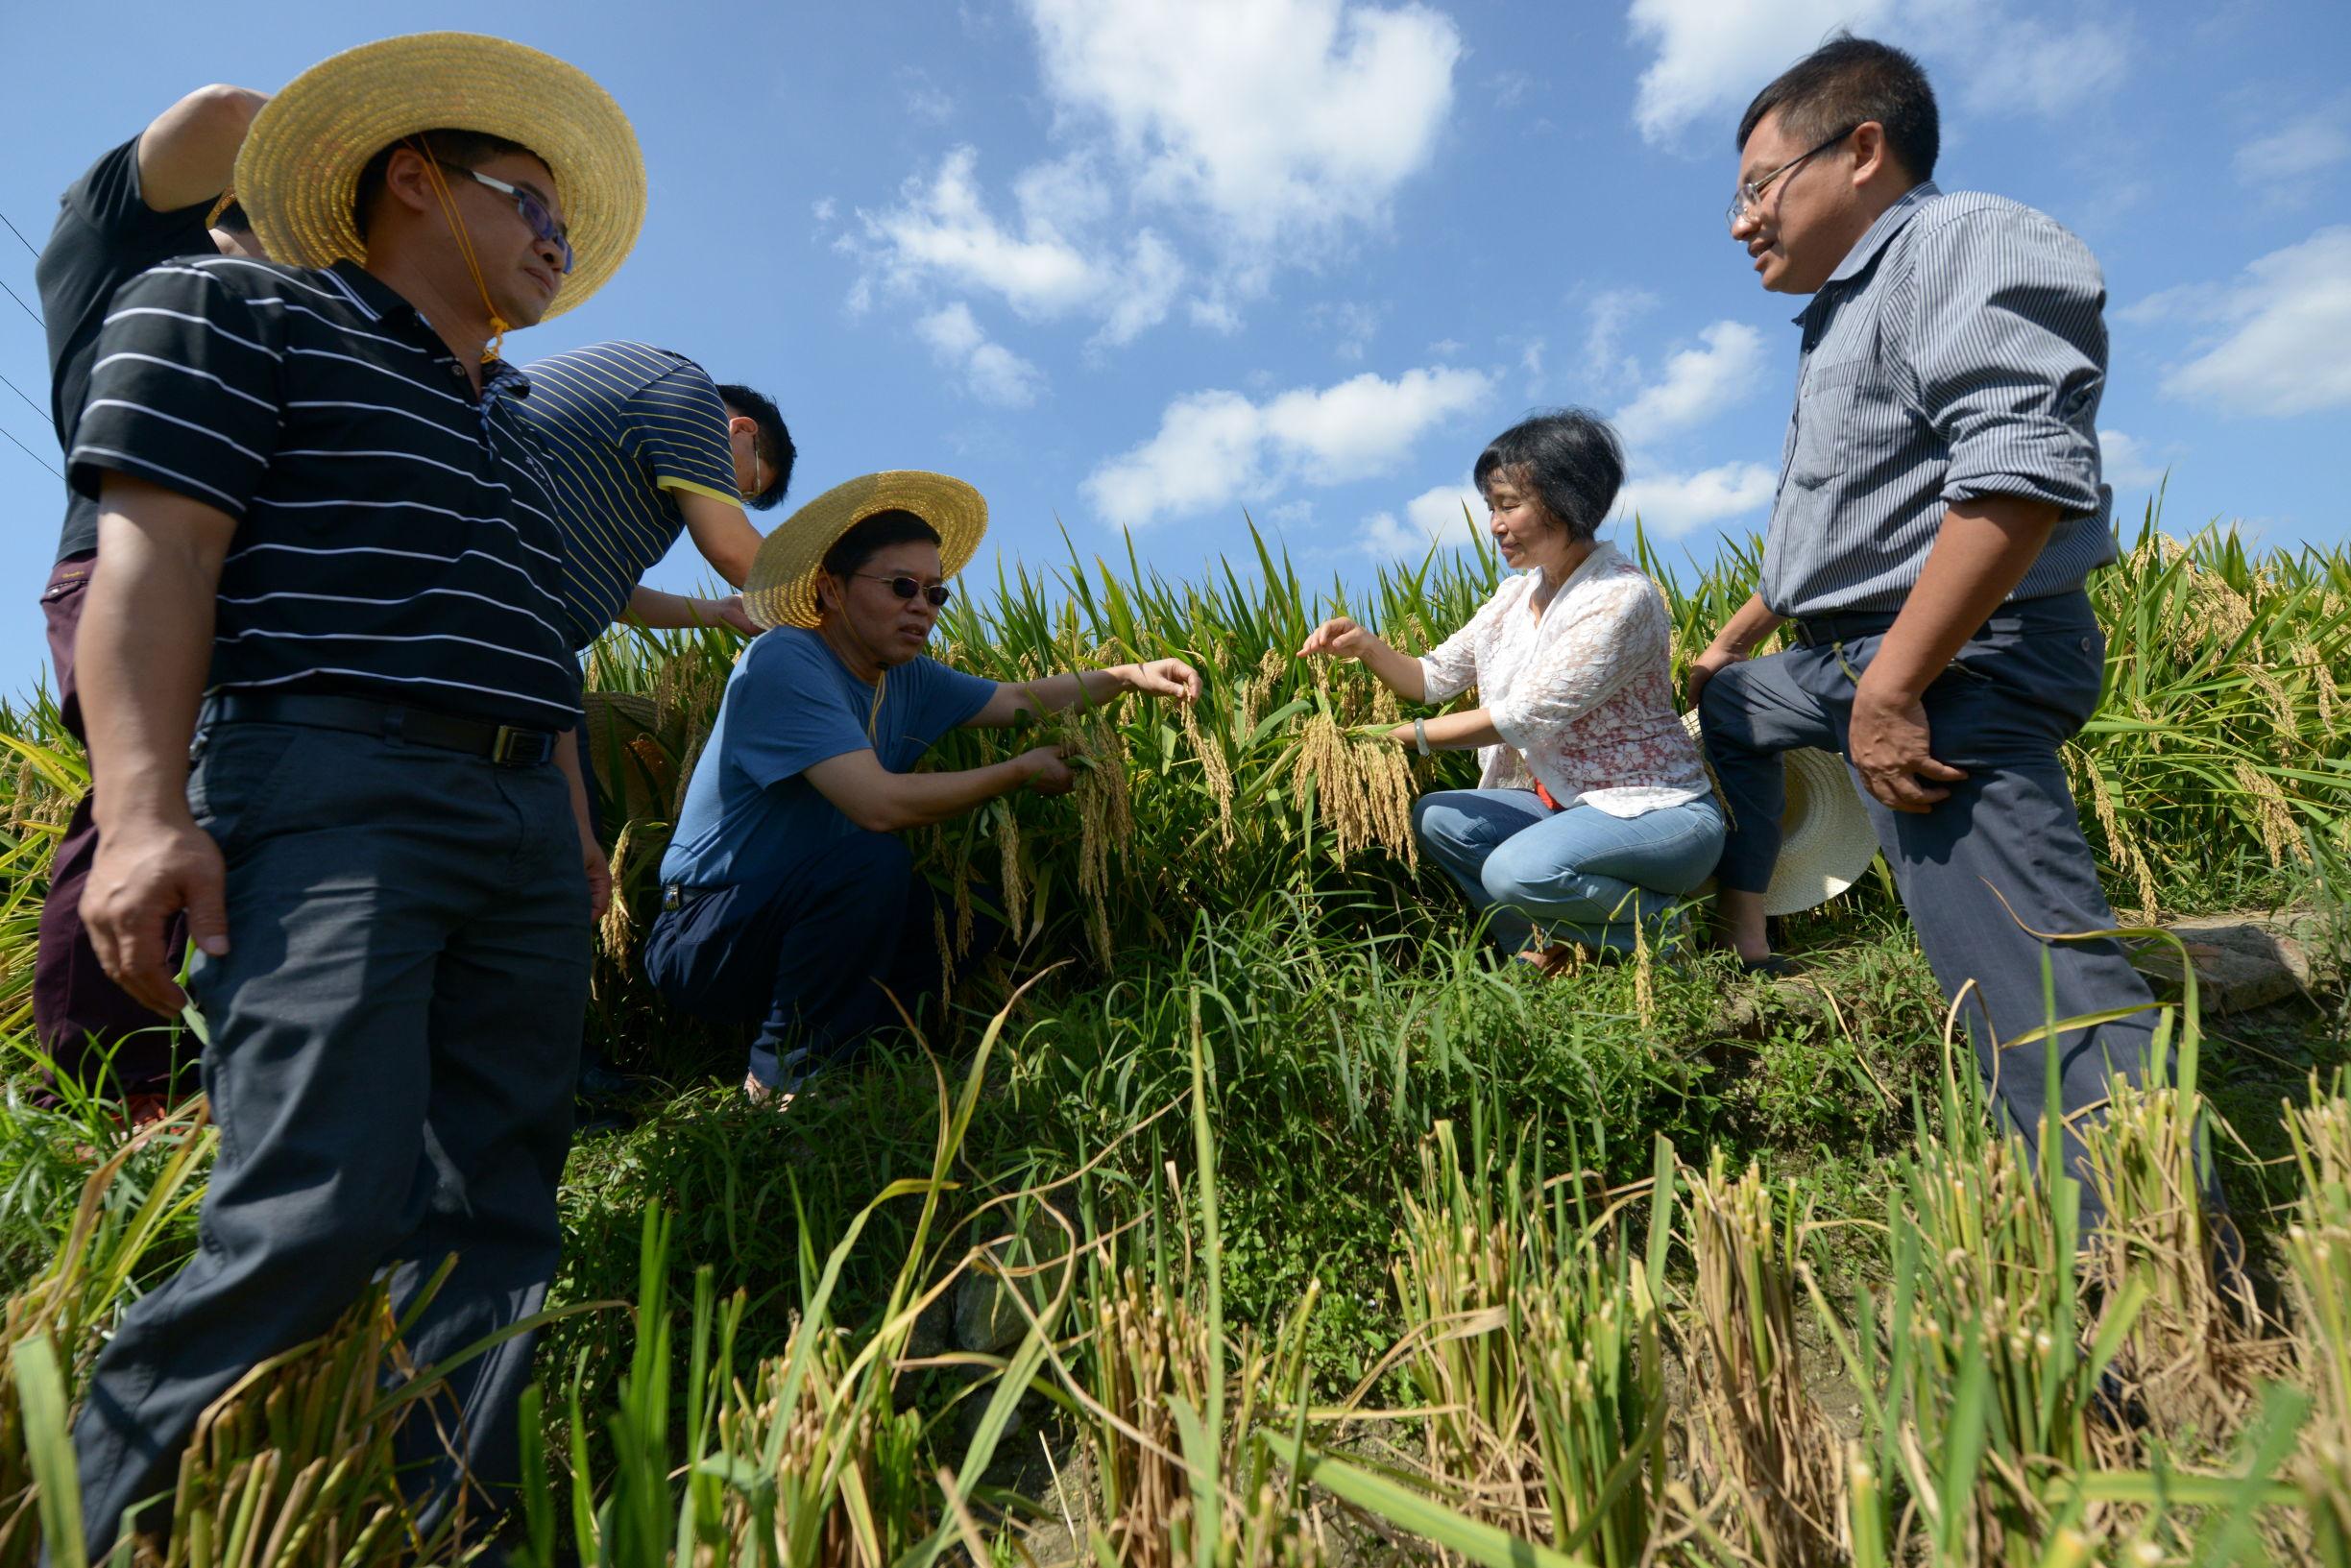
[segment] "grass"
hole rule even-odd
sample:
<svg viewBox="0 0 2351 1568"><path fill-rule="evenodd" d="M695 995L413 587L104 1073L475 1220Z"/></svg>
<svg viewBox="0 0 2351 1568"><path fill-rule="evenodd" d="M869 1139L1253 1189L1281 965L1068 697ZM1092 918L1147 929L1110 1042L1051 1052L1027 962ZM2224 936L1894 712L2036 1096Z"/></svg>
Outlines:
<svg viewBox="0 0 2351 1568"><path fill-rule="evenodd" d="M1813 971L1806 985L1757 988L1713 957L1672 952L1540 984L1481 952L1448 885L1412 856L1398 801L1470 781L1465 757L1404 761L1348 737L1397 711L1362 674L1287 659L1319 615L1345 609L1413 647L1460 621L1492 586L1492 560L1450 554L1388 573L1353 604L1265 552L1192 585L1077 558L1051 578L1016 568L950 615L942 652L993 677L1173 652L1202 667L1208 696L1189 713L1130 701L1051 723L1091 760L1075 801L1014 796L924 838L951 965L967 911L1007 917L1008 952L961 969L950 1012L778 1120L739 1096L741 1040L663 1014L636 970L666 827L739 645L727 633L614 635L594 653L601 764L628 810L612 849L623 898L601 932L594 1021L609 1058L653 1078L635 1127L575 1148L561 1196L568 1249L542 1351L510 1556L521 1562L1236 1564L1445 1559L1498 1564L2351 1560L2351 1127L2339 991L2247 1021L2175 1014L2176 1071L2095 1140L2110 1228L2076 1258L2077 1193L1988 1127L1970 1063L1882 880L1783 928ZM2107 701L2068 757L2101 869L2131 916L2291 904L2338 916L2351 767L2341 702L2351 567L2340 554L2251 555L2226 534L2171 542L2150 518L2095 590L2110 636ZM210 1134L191 1116L128 1142L88 1095L38 1104L21 1072L0 1112L0 1252L12 1350L0 1390L0 1566L28 1561L37 1533L68 1563L62 1426L111 1315L187 1256ZM421 1535L390 1467L390 1420L431 1397L432 1369L401 1366L379 1301L224 1406L184 1470L173 1562L450 1560L478 1542L479 1513ZM0 1012L20 1035L40 874L82 766L39 697L0 713ZM2252 1250L2251 1289L2210 1270L2202 1160L2217 1160ZM1684 659L1742 593L1737 558L1668 591ZM940 765L970 765L1035 737L958 734Z"/></svg>

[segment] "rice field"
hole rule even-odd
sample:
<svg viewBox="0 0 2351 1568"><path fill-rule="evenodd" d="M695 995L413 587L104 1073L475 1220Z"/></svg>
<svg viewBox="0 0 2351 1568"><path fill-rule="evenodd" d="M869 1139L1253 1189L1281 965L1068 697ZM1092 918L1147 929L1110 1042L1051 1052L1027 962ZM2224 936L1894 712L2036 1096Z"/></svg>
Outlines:
<svg viewBox="0 0 2351 1568"><path fill-rule="evenodd" d="M1412 796L1472 783L1466 755L1416 760L1356 737L1399 711L1364 672L1288 657L1321 616L1345 611L1411 649L1460 623L1494 584L1492 559L1452 551L1387 573L1351 602L1268 548L1185 583L1098 560L965 583L936 651L1000 680L1127 658L1186 657L1208 686L1190 712L1128 700L1046 721L1083 764L1072 798L1010 797L924 836L953 1007L781 1120L741 1100L740 1040L662 1013L636 975L666 829L739 644L730 634L615 634L593 654L598 767L612 793L617 902L598 937L594 1028L609 1059L647 1078L635 1127L575 1149L563 1199L570 1253L545 1323L506 1560L535 1564L1332 1563L1633 1564L2351 1562L2351 1116L2339 982L2252 1023L2204 1017L2193 977L2168 1016L2166 1073L2096 1132L2093 1180L2113 1220L2080 1245L2078 1189L1986 1125L1973 1066L1879 879L1784 929L1812 978L1758 988L1711 956L1671 950L1539 983L1479 951L1448 884L1412 854ZM2343 952L2339 870L2351 843L2351 743L2343 706L2351 558L2165 536L2151 515L2094 590L2110 637L2106 700L2068 757L2088 831L2126 923L2221 909L2293 907L2322 970ZM0 1120L0 1247L11 1346L0 1387L0 1564L80 1561L65 1422L111 1315L186 1258L212 1137L197 1105L132 1139L84 1097L37 1106L21 1062ZM391 1423L431 1404L436 1369L404 1364L379 1297L216 1407L182 1468L169 1564L453 1561L486 1544L479 1508L421 1539L391 1472ZM0 1009L22 1037L41 867L83 772L38 695L1 712ZM1696 573L1660 562L1685 660L1745 593L1752 559ZM964 766L1037 743L1038 732L954 736L938 765ZM2200 1205L2200 1161L2218 1161L2234 1218ZM2215 1238L2242 1232L2246 1266L2215 1270ZM1011 933L990 958L971 947L982 916Z"/></svg>

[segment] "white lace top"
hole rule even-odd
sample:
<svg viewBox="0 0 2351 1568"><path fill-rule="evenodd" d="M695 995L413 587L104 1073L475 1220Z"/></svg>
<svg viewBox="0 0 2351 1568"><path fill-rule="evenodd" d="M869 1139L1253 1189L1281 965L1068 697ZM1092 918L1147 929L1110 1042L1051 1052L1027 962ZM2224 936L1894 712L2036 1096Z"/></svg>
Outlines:
<svg viewBox="0 0 2351 1568"><path fill-rule="evenodd" d="M1669 617L1660 589L1612 544L1600 543L1560 588L1538 620L1532 598L1541 575L1531 571L1509 578L1464 627L1421 658L1427 699L1435 704L1474 686L1505 743L1481 748L1481 788L1530 788L1539 780L1562 808L1582 803L1622 818L1704 798L1711 791L1697 748L1679 717L1671 683Z"/></svg>

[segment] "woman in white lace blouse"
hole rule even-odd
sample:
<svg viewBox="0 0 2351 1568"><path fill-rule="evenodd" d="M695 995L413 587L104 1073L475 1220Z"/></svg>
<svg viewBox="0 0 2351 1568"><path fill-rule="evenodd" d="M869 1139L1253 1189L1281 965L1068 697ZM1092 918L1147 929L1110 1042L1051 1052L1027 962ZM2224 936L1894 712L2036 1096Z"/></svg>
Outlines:
<svg viewBox="0 0 2351 1568"><path fill-rule="evenodd" d="M1611 544L1593 538L1623 479L1623 453L1612 429L1588 412L1566 410L1533 416L1494 439L1472 471L1491 511L1490 528L1506 565L1517 569L1461 629L1419 659L1400 652L1345 616L1324 622L1304 643L1301 655L1356 658L1407 702L1437 704L1475 686L1482 706L1395 727L1394 738L1421 750L1478 748L1484 767L1478 788L1431 793L1416 802L1414 823L1422 843L1488 920L1489 934L1505 949L1550 967L1573 945L1622 952L1712 873L1726 831L1696 748L1677 714L1670 675L1669 618L1660 588Z"/></svg>

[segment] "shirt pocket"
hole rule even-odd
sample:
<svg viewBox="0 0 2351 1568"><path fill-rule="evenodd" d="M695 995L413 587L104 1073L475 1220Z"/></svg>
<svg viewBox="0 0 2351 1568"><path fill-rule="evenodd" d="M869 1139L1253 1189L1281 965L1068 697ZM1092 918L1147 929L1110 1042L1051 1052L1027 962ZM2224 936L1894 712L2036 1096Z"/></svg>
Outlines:
<svg viewBox="0 0 2351 1568"><path fill-rule="evenodd" d="M1817 489L1852 470L1862 460L1870 445L1861 421L1881 396L1872 388L1876 368L1869 358L1859 356L1830 363L1815 363L1806 371L1799 395L1796 434L1789 463L1789 479L1808 489Z"/></svg>

